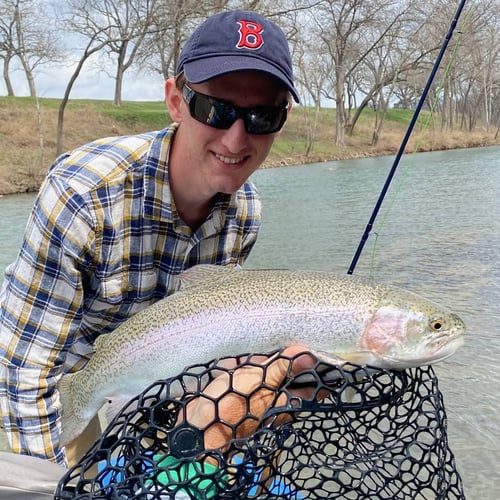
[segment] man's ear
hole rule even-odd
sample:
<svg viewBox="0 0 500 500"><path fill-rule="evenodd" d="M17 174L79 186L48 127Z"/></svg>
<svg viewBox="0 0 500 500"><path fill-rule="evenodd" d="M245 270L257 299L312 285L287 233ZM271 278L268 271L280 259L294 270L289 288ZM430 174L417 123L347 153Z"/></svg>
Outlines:
<svg viewBox="0 0 500 500"><path fill-rule="evenodd" d="M175 78L168 78L165 83L165 102L170 116L173 121L178 123L182 121L182 115L181 108L183 101L182 95L181 91L177 88Z"/></svg>
<svg viewBox="0 0 500 500"><path fill-rule="evenodd" d="M281 129L275 134L277 136L281 135L285 127L288 120L293 107L291 100L288 105L287 118L286 122L285 123Z"/></svg>

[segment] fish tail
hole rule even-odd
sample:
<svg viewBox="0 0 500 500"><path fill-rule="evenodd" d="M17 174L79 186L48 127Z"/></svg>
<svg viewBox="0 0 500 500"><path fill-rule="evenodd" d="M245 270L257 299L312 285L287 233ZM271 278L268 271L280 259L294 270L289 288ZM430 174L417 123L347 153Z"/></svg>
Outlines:
<svg viewBox="0 0 500 500"><path fill-rule="evenodd" d="M58 387L60 394L60 399L62 412L61 423L61 430L60 445L65 446L77 437L84 431L90 420L83 417L77 410L77 406L74 397L73 382L76 374L67 374L59 382Z"/></svg>

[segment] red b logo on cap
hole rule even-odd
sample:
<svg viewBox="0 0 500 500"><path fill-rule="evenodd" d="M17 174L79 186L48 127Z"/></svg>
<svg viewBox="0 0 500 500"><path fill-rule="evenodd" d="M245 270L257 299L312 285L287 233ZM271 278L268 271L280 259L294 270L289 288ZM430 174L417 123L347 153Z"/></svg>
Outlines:
<svg viewBox="0 0 500 500"><path fill-rule="evenodd" d="M264 30L262 26L256 22L250 21L237 21L240 26L239 31L240 38L236 46L238 48L245 48L254 50L260 48L264 43L263 39L262 34Z"/></svg>

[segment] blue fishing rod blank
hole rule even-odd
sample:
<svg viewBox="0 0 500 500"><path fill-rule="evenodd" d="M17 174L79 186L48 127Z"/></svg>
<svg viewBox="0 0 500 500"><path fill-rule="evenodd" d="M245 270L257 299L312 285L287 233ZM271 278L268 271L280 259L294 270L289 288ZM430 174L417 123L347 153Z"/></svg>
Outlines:
<svg viewBox="0 0 500 500"><path fill-rule="evenodd" d="M457 24L465 4L465 0L461 0L444 41L442 45L417 106L411 120L405 135L402 141L384 185L377 201L349 268L346 274L353 274L354 271L382 204L406 147L421 110L424 104L433 81Z"/></svg>

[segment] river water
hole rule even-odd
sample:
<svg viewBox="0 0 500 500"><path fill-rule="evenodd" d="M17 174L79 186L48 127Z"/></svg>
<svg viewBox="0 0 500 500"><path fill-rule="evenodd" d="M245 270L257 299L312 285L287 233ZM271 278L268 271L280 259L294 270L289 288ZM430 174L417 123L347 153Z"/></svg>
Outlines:
<svg viewBox="0 0 500 500"><path fill-rule="evenodd" d="M465 320L469 331L465 347L450 359L436 366L449 422L449 442L464 482L467 500L497 500L500 496L500 395L498 387L500 369L500 146L488 148L404 155L354 274L405 287L448 306ZM261 235L247 265L254 268L296 268L329 270L346 273L393 160L392 156L257 171L253 177L263 200L264 223ZM4 268L15 256L34 195L0 197L0 269Z"/></svg>

